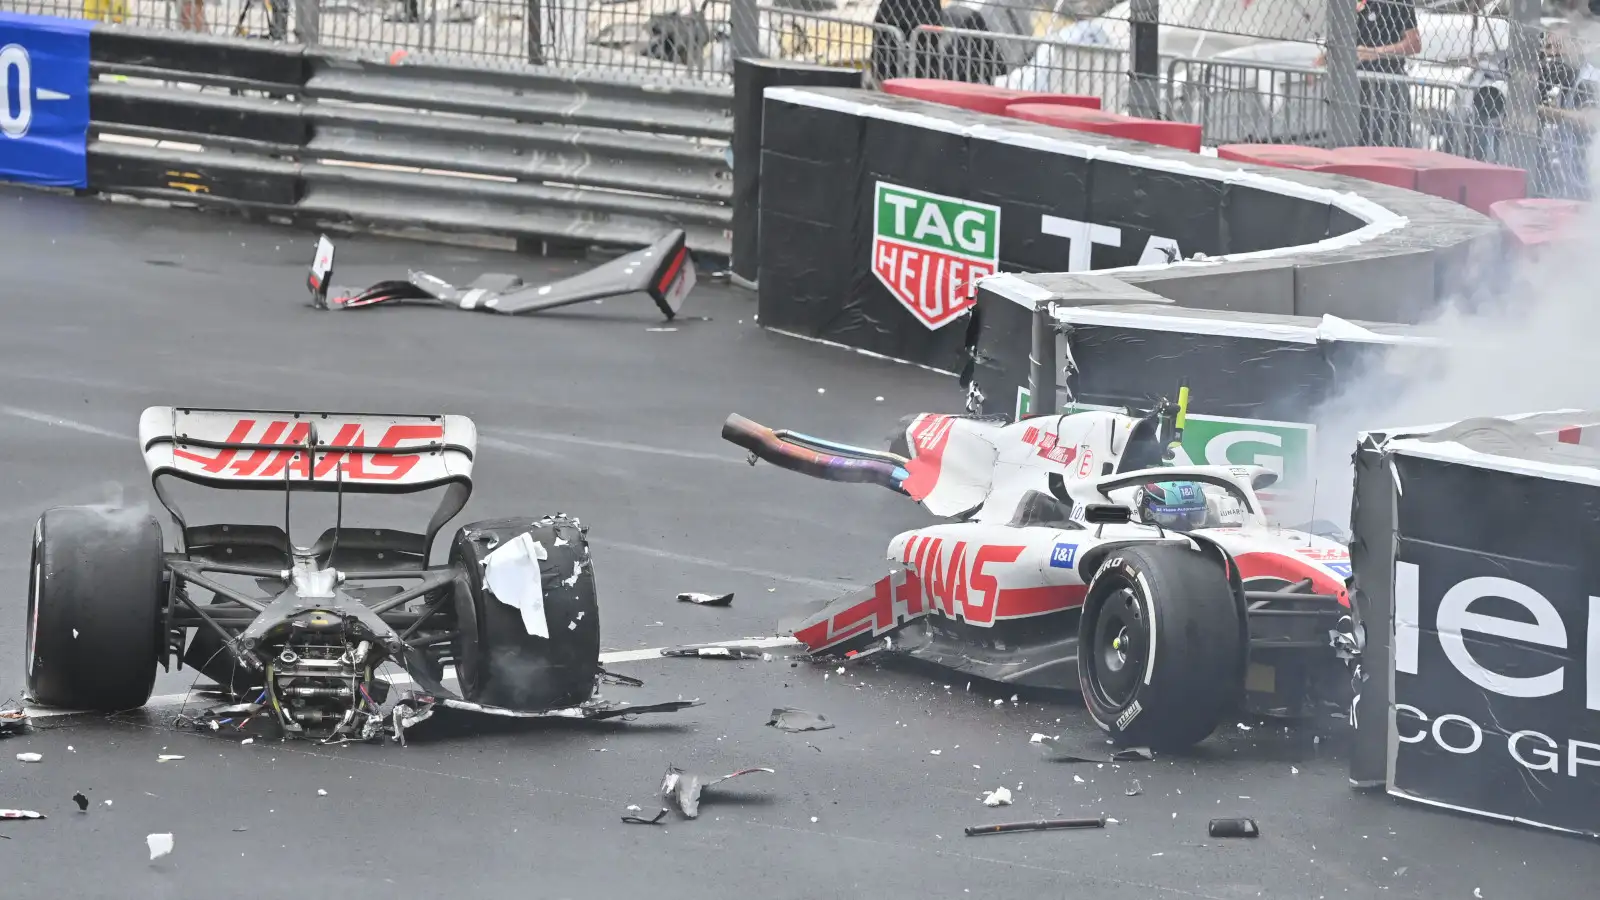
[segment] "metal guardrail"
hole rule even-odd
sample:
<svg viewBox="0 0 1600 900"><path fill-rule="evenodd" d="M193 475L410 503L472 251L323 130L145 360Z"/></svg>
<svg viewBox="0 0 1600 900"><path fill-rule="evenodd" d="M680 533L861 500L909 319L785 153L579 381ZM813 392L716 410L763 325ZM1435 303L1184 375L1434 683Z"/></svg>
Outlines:
<svg viewBox="0 0 1600 900"><path fill-rule="evenodd" d="M272 212L293 218L418 227L568 244L646 246L670 228L684 228L694 250L725 258L731 251L731 178L725 150L731 134L731 95L711 88L657 86L538 70L523 72L449 67L425 62L395 65L282 44L103 27L95 35L89 155L90 190Z"/></svg>

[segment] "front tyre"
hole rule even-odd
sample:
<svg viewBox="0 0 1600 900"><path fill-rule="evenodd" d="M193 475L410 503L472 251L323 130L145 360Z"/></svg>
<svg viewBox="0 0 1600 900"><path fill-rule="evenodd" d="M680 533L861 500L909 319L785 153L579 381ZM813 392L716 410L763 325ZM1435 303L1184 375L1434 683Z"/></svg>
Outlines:
<svg viewBox="0 0 1600 900"><path fill-rule="evenodd" d="M160 525L154 518L100 507L60 507L46 511L36 525L32 553L25 653L27 693L35 702L52 707L114 712L143 706L150 698L164 645L163 616L166 602L165 563Z"/></svg>
<svg viewBox="0 0 1600 900"><path fill-rule="evenodd" d="M1169 751L1186 749L1207 738L1237 701L1241 639L1237 608L1228 578L1213 560L1182 545L1133 545L1116 551L1094 577L1079 621L1079 686L1092 719L1120 746L1145 746Z"/></svg>

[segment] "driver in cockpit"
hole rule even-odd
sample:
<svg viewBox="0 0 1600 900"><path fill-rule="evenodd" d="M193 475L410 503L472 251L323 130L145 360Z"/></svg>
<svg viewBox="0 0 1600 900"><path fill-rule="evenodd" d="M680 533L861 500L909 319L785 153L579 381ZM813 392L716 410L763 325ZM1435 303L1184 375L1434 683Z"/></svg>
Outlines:
<svg viewBox="0 0 1600 900"><path fill-rule="evenodd" d="M1206 495L1199 484L1187 480L1146 484L1140 488L1135 499L1137 513L1140 523L1178 531L1186 531L1207 527L1212 517Z"/></svg>

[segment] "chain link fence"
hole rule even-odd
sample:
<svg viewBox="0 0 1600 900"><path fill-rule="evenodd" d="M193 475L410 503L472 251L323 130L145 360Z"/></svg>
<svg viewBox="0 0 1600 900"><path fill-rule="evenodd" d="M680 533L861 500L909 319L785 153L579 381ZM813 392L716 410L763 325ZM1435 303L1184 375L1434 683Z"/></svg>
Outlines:
<svg viewBox="0 0 1600 900"><path fill-rule="evenodd" d="M799 61L866 68L875 82L894 77L926 77L988 83L1008 88L1098 96L1107 109L1203 124L1207 144L1294 143L1316 146L1377 145L1427 148L1528 169L1531 192L1543 196L1588 197L1587 158L1600 73L1590 60L1600 58L1600 20L1581 0L1377 0L852 0L759 0L761 47L770 54ZM1140 23L1152 22L1155 39L1139 48ZM1135 95L1141 76L1154 88L1144 100Z"/></svg>
<svg viewBox="0 0 1600 900"><path fill-rule="evenodd" d="M934 77L1023 89L1099 96L1107 109L1200 123L1208 145L1246 142L1423 147L1526 168L1535 195L1587 198L1591 117L1600 93L1600 70L1590 63L1600 45L1600 22L1584 0L1398 0L574 0L0 0L0 9L353 48L391 57L412 52L488 65L540 65L666 83L730 86L733 57L751 55L867 70L870 84L894 77Z"/></svg>
<svg viewBox="0 0 1600 900"><path fill-rule="evenodd" d="M372 52L393 59L412 53L488 66L542 65L573 71L618 75L651 82L731 85L730 0L0 0L0 11L93 19L137 26L279 40ZM779 44L770 55L780 55L786 48Z"/></svg>

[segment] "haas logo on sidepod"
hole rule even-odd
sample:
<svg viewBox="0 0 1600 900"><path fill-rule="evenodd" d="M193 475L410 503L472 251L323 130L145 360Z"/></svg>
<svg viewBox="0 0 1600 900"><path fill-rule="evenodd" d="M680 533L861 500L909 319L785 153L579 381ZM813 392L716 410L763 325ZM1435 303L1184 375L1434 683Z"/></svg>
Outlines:
<svg viewBox="0 0 1600 900"><path fill-rule="evenodd" d="M911 564L917 574L926 607L952 617L959 616L974 624L993 623L1000 590L997 577L986 569L999 568L1016 561L1025 548L1021 546L977 545L969 555L967 542L949 542L937 537L910 541L906 549L907 562Z"/></svg>

